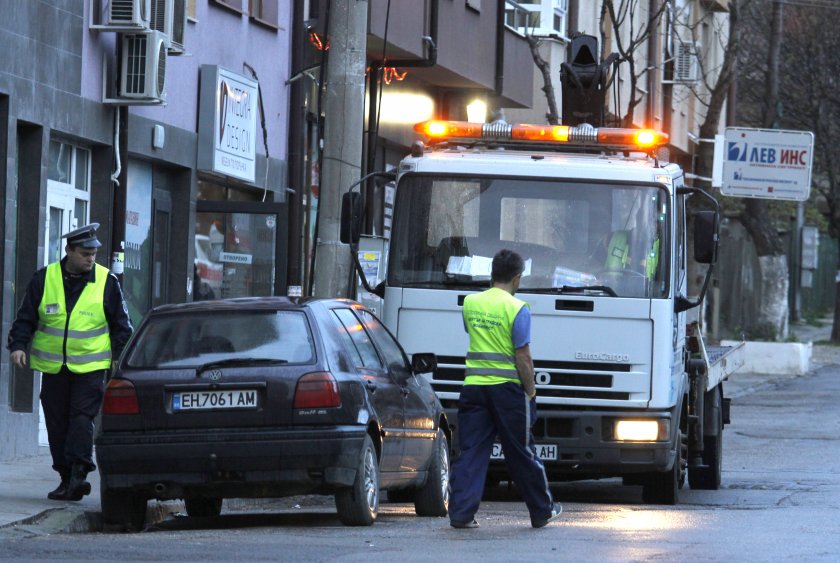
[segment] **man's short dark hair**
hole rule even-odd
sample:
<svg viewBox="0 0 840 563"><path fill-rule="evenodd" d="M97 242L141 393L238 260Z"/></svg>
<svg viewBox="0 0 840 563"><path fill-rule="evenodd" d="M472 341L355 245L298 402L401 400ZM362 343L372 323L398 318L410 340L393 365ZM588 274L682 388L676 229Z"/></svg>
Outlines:
<svg viewBox="0 0 840 563"><path fill-rule="evenodd" d="M493 282L508 283L515 277L523 272L525 268L524 259L517 253L508 249L502 249L493 257L491 276Z"/></svg>

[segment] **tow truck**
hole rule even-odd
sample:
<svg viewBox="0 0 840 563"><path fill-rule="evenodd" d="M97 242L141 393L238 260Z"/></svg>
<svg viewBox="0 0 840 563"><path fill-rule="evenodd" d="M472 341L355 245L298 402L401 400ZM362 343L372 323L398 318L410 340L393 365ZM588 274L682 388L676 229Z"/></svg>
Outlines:
<svg viewBox="0 0 840 563"><path fill-rule="evenodd" d="M379 286L366 288L384 299L380 316L408 352L435 350L439 364L429 379L456 429L458 394L463 384L468 337L461 316L465 296L489 288L491 258L503 247L516 251L527 261L517 297L529 303L532 319L530 350L534 359L538 417L533 426L537 452L551 481L621 477L625 485L641 485L643 503L675 504L686 479L693 489L719 489L721 482L723 431L731 416L723 382L743 364L743 345L722 348L704 343L698 312L707 290L718 247L719 208L716 199L702 189L686 185L683 169L658 157L668 135L652 130L557 125L541 126L430 120L414 127L425 139L416 143L396 171L396 194L386 278ZM358 243L358 194L349 193L343 202L342 241ZM508 482L500 444L494 447L486 483ZM708 265L698 296L689 297L688 260ZM687 202L691 197L707 201L706 208L688 215ZM693 249L689 249L688 226L693 226Z"/></svg>

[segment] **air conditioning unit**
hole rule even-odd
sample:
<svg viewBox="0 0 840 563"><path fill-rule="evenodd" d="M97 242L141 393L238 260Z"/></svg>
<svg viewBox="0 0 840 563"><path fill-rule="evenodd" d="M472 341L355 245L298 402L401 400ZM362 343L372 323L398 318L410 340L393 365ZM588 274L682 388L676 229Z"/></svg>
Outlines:
<svg viewBox="0 0 840 563"><path fill-rule="evenodd" d="M676 52L674 62L673 82L678 83L691 83L697 81L697 56L694 44L679 42L676 45Z"/></svg>
<svg viewBox="0 0 840 563"><path fill-rule="evenodd" d="M96 11L95 4L97 0L91 0L91 14L99 14L99 20L97 24L92 23L91 28L109 31L136 31L148 29L150 22L152 0L98 0L100 9Z"/></svg>
<svg viewBox="0 0 840 563"><path fill-rule="evenodd" d="M166 98L166 67L169 45L169 41L167 36L157 31L128 34L122 35L120 68L119 97L125 99L143 100L163 102Z"/></svg>
<svg viewBox="0 0 840 563"><path fill-rule="evenodd" d="M187 16L187 0L151 0L150 29L166 34L170 41L169 54L174 55L179 55L185 53L184 44L184 36L186 28Z"/></svg>

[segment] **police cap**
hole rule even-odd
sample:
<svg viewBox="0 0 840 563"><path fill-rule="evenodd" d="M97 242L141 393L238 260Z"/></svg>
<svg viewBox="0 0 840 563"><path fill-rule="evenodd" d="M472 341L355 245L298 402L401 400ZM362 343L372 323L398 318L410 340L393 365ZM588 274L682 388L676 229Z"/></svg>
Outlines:
<svg viewBox="0 0 840 563"><path fill-rule="evenodd" d="M63 235L62 238L66 238L68 245L76 246L80 246L84 248L97 248L101 246L101 242L97 239L96 232L99 226L99 223L92 223L76 229Z"/></svg>

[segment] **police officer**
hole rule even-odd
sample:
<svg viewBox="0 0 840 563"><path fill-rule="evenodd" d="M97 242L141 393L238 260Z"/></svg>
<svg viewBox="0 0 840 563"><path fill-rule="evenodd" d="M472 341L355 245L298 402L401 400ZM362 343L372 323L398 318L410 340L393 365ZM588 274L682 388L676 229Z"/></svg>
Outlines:
<svg viewBox="0 0 840 563"><path fill-rule="evenodd" d="M534 369L529 347L531 319L528 304L514 297L525 268L523 259L516 253L504 248L493 257L491 275L492 287L482 293L469 295L464 299L463 316L465 328L469 335L469 348L466 358L466 375L460 395L457 418L460 453L452 468L449 515L451 526L457 528L477 528L478 524L474 517L479 507L492 448L497 435L502 445L508 472L516 483L529 509L532 527L541 528L560 515L562 508L553 502L543 465L536 455L531 428L536 416Z"/></svg>
<svg viewBox="0 0 840 563"><path fill-rule="evenodd" d="M55 500L79 500L91 490L85 476L96 468L92 456L94 419L98 413L103 399L105 377L113 359L117 358L131 335L132 329L118 279L106 268L94 262L100 244L96 235L97 223L92 223L64 235L67 240L65 258L36 272L28 286L22 303L8 336L8 347L13 365L26 368L26 349L30 348L30 367L42 372L40 399L44 413L54 470L60 474L61 484L46 496Z"/></svg>

